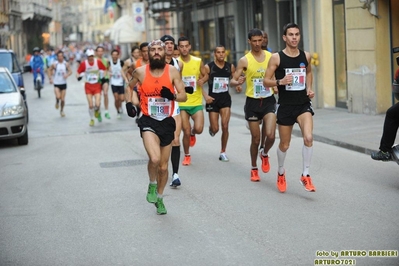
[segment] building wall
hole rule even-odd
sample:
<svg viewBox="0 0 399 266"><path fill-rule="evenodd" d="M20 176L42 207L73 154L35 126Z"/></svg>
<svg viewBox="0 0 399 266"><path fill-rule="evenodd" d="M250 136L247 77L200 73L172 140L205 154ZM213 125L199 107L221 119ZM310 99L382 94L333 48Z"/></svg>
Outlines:
<svg viewBox="0 0 399 266"><path fill-rule="evenodd" d="M357 0L345 0L346 7L347 39L347 66L348 82L349 110L355 113L375 114L384 112L390 104L389 90L390 86L391 67L388 59L390 50L389 23L389 15L388 2L383 0L378 2L378 18L370 14L368 10L361 7L364 5Z"/></svg>
<svg viewBox="0 0 399 266"><path fill-rule="evenodd" d="M334 72L334 51L333 30L332 1L324 1L310 0L308 5L309 11L312 15L308 17L311 21L308 25L314 30L309 30L309 36L304 36L304 38L309 38L310 48L312 54L317 53L319 62L319 66L313 66L314 83L313 85L317 102L316 107L327 108L336 107L336 101L335 83Z"/></svg>

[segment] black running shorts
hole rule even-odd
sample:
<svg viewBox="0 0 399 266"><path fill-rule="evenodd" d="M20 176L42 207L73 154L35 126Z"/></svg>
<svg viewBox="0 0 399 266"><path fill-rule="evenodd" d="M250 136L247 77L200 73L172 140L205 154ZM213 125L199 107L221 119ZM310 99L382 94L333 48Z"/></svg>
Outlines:
<svg viewBox="0 0 399 266"><path fill-rule="evenodd" d="M212 96L215 100L210 104L206 104L206 111L209 112L218 112L223 108L227 108L225 107L231 108L232 101L229 93L222 93L224 94L216 95L212 95Z"/></svg>
<svg viewBox="0 0 399 266"><path fill-rule="evenodd" d="M310 112L313 117L314 113L311 102L310 102L300 105L279 105L277 108L277 123L280 125L294 125L297 121L297 117L302 114L306 112Z"/></svg>
<svg viewBox="0 0 399 266"><path fill-rule="evenodd" d="M138 123L138 125L140 129L141 136L142 138L142 132L148 131L152 132L158 136L160 140L160 146L164 147L170 144L174 138L174 132L176 128L175 119L172 117L168 117L161 121L156 120L148 116L144 115L143 115L139 118Z"/></svg>
<svg viewBox="0 0 399 266"><path fill-rule="evenodd" d="M276 100L274 96L270 96L270 97L258 99L249 97L246 98L245 107L244 105L245 119L248 121L257 121L262 120L265 115L269 113L275 113L276 109Z"/></svg>

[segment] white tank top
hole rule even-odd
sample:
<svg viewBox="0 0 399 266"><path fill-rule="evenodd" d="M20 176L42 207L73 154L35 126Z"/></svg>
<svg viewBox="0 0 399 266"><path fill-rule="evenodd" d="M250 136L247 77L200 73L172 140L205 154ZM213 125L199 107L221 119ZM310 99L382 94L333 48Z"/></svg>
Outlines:
<svg viewBox="0 0 399 266"><path fill-rule="evenodd" d="M120 59L118 59L115 65L112 60L110 63L111 73L111 80L110 78L111 85L118 86L123 86L123 78L121 72L122 74L122 69Z"/></svg>
<svg viewBox="0 0 399 266"><path fill-rule="evenodd" d="M94 64L92 65L89 64L88 60L85 60L85 69L86 82L91 84L95 84L98 83L100 77L100 73L98 65L98 60L96 59L94 59Z"/></svg>
<svg viewBox="0 0 399 266"><path fill-rule="evenodd" d="M64 76L67 72L66 63L65 61L61 62L57 61L54 63L53 64L53 68L55 69L54 73L53 80L54 85L62 85L66 84L66 80L64 77Z"/></svg>

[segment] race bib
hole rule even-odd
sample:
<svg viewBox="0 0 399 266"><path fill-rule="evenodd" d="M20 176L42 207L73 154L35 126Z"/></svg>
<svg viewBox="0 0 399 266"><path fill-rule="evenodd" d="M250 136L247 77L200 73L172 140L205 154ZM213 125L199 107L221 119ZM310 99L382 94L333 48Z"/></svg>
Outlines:
<svg viewBox="0 0 399 266"><path fill-rule="evenodd" d="M196 76L183 76L182 79L186 87L189 86L193 87L195 93L196 89Z"/></svg>
<svg viewBox="0 0 399 266"><path fill-rule="evenodd" d="M93 84L98 83L98 77L97 73L90 73L86 74L86 79L88 83Z"/></svg>
<svg viewBox="0 0 399 266"><path fill-rule="evenodd" d="M122 77L120 73L121 72L113 72L112 77L114 79L120 79Z"/></svg>
<svg viewBox="0 0 399 266"><path fill-rule="evenodd" d="M214 77L213 82L212 92L215 93L220 93L227 92L229 88L229 78L225 77Z"/></svg>
<svg viewBox="0 0 399 266"><path fill-rule="evenodd" d="M253 79L252 80L253 86L254 98L264 98L268 97L272 95L271 89L263 86L263 79L261 78L255 78Z"/></svg>
<svg viewBox="0 0 399 266"><path fill-rule="evenodd" d="M58 71L57 74L59 77L63 77L65 73L64 71Z"/></svg>
<svg viewBox="0 0 399 266"><path fill-rule="evenodd" d="M159 121L160 121L170 116L172 102L170 100L160 97L162 98L148 98L148 114L153 118Z"/></svg>
<svg viewBox="0 0 399 266"><path fill-rule="evenodd" d="M305 90L306 88L306 68L294 68L292 69L285 69L285 74L292 74L293 78L292 84L286 85L285 88L288 91L296 91Z"/></svg>

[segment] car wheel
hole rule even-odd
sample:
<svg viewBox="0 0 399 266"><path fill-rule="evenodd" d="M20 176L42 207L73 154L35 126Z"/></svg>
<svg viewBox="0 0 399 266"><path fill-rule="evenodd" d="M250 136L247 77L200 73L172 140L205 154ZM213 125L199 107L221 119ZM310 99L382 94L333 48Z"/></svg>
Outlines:
<svg viewBox="0 0 399 266"><path fill-rule="evenodd" d="M27 145L28 143L28 130L26 130L25 134L22 136L18 138L18 144L21 145Z"/></svg>

